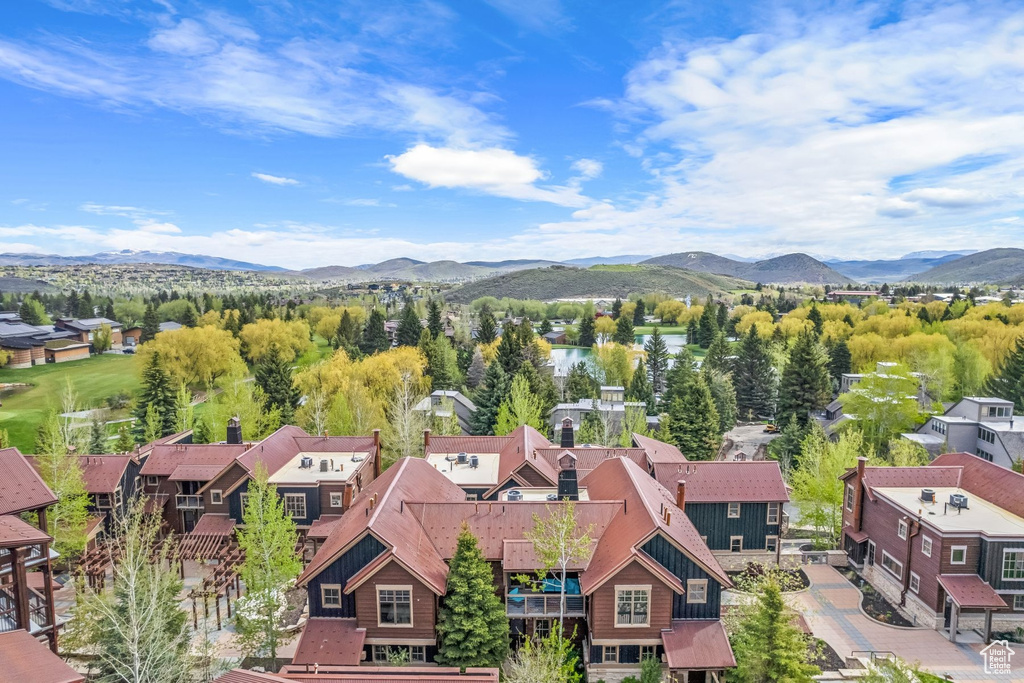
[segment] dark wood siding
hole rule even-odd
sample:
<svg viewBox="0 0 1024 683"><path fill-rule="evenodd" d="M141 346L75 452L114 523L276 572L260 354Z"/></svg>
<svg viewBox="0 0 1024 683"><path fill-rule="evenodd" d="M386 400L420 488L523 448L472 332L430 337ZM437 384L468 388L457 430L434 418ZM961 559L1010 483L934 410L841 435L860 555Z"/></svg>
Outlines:
<svg viewBox="0 0 1024 683"><path fill-rule="evenodd" d="M981 538L974 538L944 538L940 561L940 573L949 574L979 573L981 550ZM958 546L966 546L966 564L952 564L951 560L952 548Z"/></svg>
<svg viewBox="0 0 1024 683"><path fill-rule="evenodd" d="M436 597L433 592L397 563L393 561L386 565L354 591L358 627L366 628L368 638L389 638L397 642L406 639L433 639L435 635L435 613ZM412 616L412 626L378 626L377 585L407 585L411 587Z"/></svg>
<svg viewBox="0 0 1024 683"><path fill-rule="evenodd" d="M707 544L710 549L721 551L730 550L730 536L743 536L743 550L764 550L766 546L766 537L779 535L779 524L767 525L768 503L741 503L740 518L728 518L728 503L694 503L686 502L685 512L700 534L707 537Z"/></svg>
<svg viewBox="0 0 1024 683"><path fill-rule="evenodd" d="M319 501L320 511L322 515L340 515L344 510L344 506L334 507L331 506L331 493L338 493L342 495L342 502L344 505L344 496L345 484L324 484L319 487Z"/></svg>
<svg viewBox="0 0 1024 683"><path fill-rule="evenodd" d="M367 535L310 581L307 588L308 595L309 611L311 617L345 617L354 618L356 614L354 595L342 595L341 609L330 608L325 610L321 603L321 593L320 586L324 584L338 584L343 589L349 579L386 549L374 536Z"/></svg>
<svg viewBox="0 0 1024 683"><path fill-rule="evenodd" d="M979 575L997 590L1024 590L1024 580L1003 580L1003 558L1004 550L1010 549L1015 550L1024 550L1024 539L1005 541L987 541L982 539L980 549Z"/></svg>
<svg viewBox="0 0 1024 683"><path fill-rule="evenodd" d="M936 612L942 611L944 596L940 595L941 591L937 579L940 563L940 550L942 546L942 538L937 532L922 525L920 532L912 539L911 553L908 571L912 571L920 577L920 588L917 597ZM932 548L931 557L927 556L921 551L925 536L932 540Z"/></svg>
<svg viewBox="0 0 1024 683"><path fill-rule="evenodd" d="M216 489L225 492L239 481L242 477L248 477L248 473L241 465L236 462L229 469L208 485L207 489L204 493L204 499L205 511L218 514L229 514L240 524L240 518L231 514L228 496L222 495L222 503L218 505L212 503L212 490Z"/></svg>
<svg viewBox="0 0 1024 683"><path fill-rule="evenodd" d="M516 471L516 477L530 485L536 487L547 487L553 485L539 473L533 467L528 461Z"/></svg>
<svg viewBox="0 0 1024 683"><path fill-rule="evenodd" d="M683 582L684 589L689 579L708 579L706 603L687 604L685 596L674 595L672 615L673 619L717 619L720 615L721 586L716 579L707 573L666 539L660 535L653 537L641 549Z"/></svg>
<svg viewBox="0 0 1024 683"><path fill-rule="evenodd" d="M642 639L660 638L661 630L671 628L672 611L670 606L674 592L648 570L636 562L632 562L612 577L591 595L589 621L592 639L618 639L624 641ZM616 587L627 585L651 585L648 625L644 626L616 627Z"/></svg>

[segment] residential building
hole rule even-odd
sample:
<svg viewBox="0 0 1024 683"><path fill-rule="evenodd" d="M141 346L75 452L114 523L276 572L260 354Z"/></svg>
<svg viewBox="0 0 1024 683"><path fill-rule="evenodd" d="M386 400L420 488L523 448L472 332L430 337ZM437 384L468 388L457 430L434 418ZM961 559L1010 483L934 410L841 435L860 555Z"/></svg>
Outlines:
<svg viewBox="0 0 1024 683"><path fill-rule="evenodd" d="M583 399L573 402L565 402L556 404L551 413L551 425L556 439L560 438L560 427L564 419L569 418L578 426L589 414L595 414L604 426L606 433L618 435L622 430L627 409L639 410L646 415L646 402L625 401L625 392L624 387L602 386L600 390L601 399Z"/></svg>
<svg viewBox="0 0 1024 683"><path fill-rule="evenodd" d="M856 417L844 414L842 403L838 397L826 406L824 410L812 413L812 416L830 437L836 437L840 426L847 421ZM845 373L841 374L838 392L840 396L850 392L866 377L870 375L885 376L896 367L896 362L877 362L875 371L871 373ZM927 389L924 376L912 371L911 376L919 380L918 390L915 396L922 411L931 411L934 402Z"/></svg>
<svg viewBox="0 0 1024 683"><path fill-rule="evenodd" d="M1006 468L1024 458L1024 417L1013 415L1013 401L989 397L965 397L941 415L933 416L913 433L906 433L901 436L926 448L933 456L946 452L967 452Z"/></svg>
<svg viewBox="0 0 1024 683"><path fill-rule="evenodd" d="M136 454L106 455L82 455L78 457L84 486L89 498L88 510L93 518L97 518L101 524L91 523L88 530L93 537L88 540L93 541L104 531L109 531L114 518L124 514L133 497L142 490L140 473L141 465ZM39 471L44 465L44 461L38 456L31 456L31 464Z"/></svg>
<svg viewBox="0 0 1024 683"><path fill-rule="evenodd" d="M58 625L55 612L52 561L58 556L49 547L53 539L46 533L48 508L57 502L56 497L25 457L15 448L0 449L0 505L0 638L0 649L18 641L16 636L6 636L8 632L21 630L27 632L29 639L46 639L51 650L56 654ZM19 516L26 513L36 514L38 527L33 527ZM0 657L8 674L8 660Z"/></svg>
<svg viewBox="0 0 1024 683"><path fill-rule="evenodd" d="M948 453L921 467L867 467L865 457L841 477L845 484L843 515L843 543L849 559L871 585L920 624L947 632L952 641L960 630L981 628L987 640L992 627L1007 631L1024 624L1024 477L969 453Z"/></svg>
<svg viewBox="0 0 1024 683"><path fill-rule="evenodd" d="M278 673L274 674L239 669L235 669L215 679L214 683L318 683L499 683L499 668L478 668L468 667L464 673L457 667L376 666L372 667L349 666L345 667L310 666L306 667L286 666Z"/></svg>
<svg viewBox="0 0 1024 683"><path fill-rule="evenodd" d="M479 539L482 554L493 567L496 589L503 595L510 628L517 639L548 631L559 612L560 579L551 574L541 588L518 578L541 569L532 544L525 536L534 526L534 516L550 514L551 508L573 499L580 526L589 527L594 541L590 557L572 564L565 581L567 630L576 629L589 679L616 682L637 673L643 656L658 657L677 682L716 681L735 663L720 617L720 592L733 584L688 518L675 505L675 498L643 468L627 457L607 457L586 473L576 469L578 459L565 448L557 459L557 500L549 500L547 494L491 501L467 500L467 492L427 459L402 458L353 499L353 510L334 523L324 542L297 582L308 591L309 617L292 663L297 666L351 666L362 662L382 662L396 648L407 651L413 664L432 661L437 651L436 629L439 601L445 595L448 566L463 521ZM522 428L505 447L543 445L528 428ZM527 461L551 463L531 449Z"/></svg>
<svg viewBox="0 0 1024 683"><path fill-rule="evenodd" d="M111 341L114 346L120 346L123 340L122 333L122 326L119 322L104 317L82 318L59 318L54 322L54 327L59 330L72 332L77 340L84 343L92 344L95 334L105 325L111 329Z"/></svg>
<svg viewBox="0 0 1024 683"><path fill-rule="evenodd" d="M0 632L0 661L3 665L2 672L3 680L19 683L84 683L85 677L74 670L58 655L48 649L24 629Z"/></svg>
<svg viewBox="0 0 1024 683"><path fill-rule="evenodd" d="M472 418L477 409L474 403L460 392L455 391L435 390L428 396L423 398L414 408L415 411L425 415L429 418L448 418L451 414L444 404L450 401L454 412L463 435L469 435L471 431L471 424Z"/></svg>
<svg viewBox="0 0 1024 683"><path fill-rule="evenodd" d="M52 326L32 326L23 322L15 315L5 314L4 318L0 319L0 350L7 352L12 356L5 367L13 369L22 369L47 362L47 348L67 348L72 345L79 354L81 346L74 344L77 337L74 332L56 329ZM66 353L58 354L63 358ZM89 345L84 345L87 352Z"/></svg>

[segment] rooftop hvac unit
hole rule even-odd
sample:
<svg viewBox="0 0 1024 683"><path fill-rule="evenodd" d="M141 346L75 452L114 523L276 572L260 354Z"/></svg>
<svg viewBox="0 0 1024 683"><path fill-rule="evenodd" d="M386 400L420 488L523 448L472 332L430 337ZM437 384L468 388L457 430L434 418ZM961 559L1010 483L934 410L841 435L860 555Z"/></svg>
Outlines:
<svg viewBox="0 0 1024 683"><path fill-rule="evenodd" d="M320 459L320 472L326 472L330 470L330 465L327 459Z"/></svg>
<svg viewBox="0 0 1024 683"><path fill-rule="evenodd" d="M479 459L477 455L469 456L469 466L472 468L477 468L479 464Z"/></svg>
<svg viewBox="0 0 1024 683"><path fill-rule="evenodd" d="M510 501L523 501L523 495L522 491L516 490L509 490L507 498Z"/></svg>
<svg viewBox="0 0 1024 683"><path fill-rule="evenodd" d="M963 494L956 493L954 494L950 494L949 504L954 507L958 508L967 509L968 507L968 497Z"/></svg>
<svg viewBox="0 0 1024 683"><path fill-rule="evenodd" d="M300 468L307 469L312 468L313 464L313 458L309 456L303 456L300 460Z"/></svg>
<svg viewBox="0 0 1024 683"><path fill-rule="evenodd" d="M921 492L921 498L922 502L931 503L935 503L935 490L928 488L924 488Z"/></svg>
<svg viewBox="0 0 1024 683"><path fill-rule="evenodd" d="M458 464L463 464L463 465L467 463L468 455L464 452L460 452L457 456L457 460Z"/></svg>
<svg viewBox="0 0 1024 683"><path fill-rule="evenodd" d="M363 454L356 454L354 453L351 459L353 463L354 462L360 462L364 460L366 456Z"/></svg>

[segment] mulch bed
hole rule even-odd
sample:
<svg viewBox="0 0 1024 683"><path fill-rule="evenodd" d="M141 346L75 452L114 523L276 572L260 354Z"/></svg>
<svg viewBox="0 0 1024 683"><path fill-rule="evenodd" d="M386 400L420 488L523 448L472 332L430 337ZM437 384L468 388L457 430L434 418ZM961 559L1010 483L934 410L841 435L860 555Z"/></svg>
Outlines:
<svg viewBox="0 0 1024 683"><path fill-rule="evenodd" d="M866 614L877 621L890 625L908 627L915 626L912 622L903 617L894 606L865 580L853 570L847 569L840 571L851 584L859 589L862 594L862 606Z"/></svg>
<svg viewBox="0 0 1024 683"><path fill-rule="evenodd" d="M802 569L789 569L783 570L787 577L787 584L784 591L791 592L806 589L810 584L809 580ZM742 571L733 571L727 572L730 578L737 579L756 578L761 572L762 565L752 564Z"/></svg>
<svg viewBox="0 0 1024 683"><path fill-rule="evenodd" d="M846 667L846 662L828 643L820 639L812 638L809 643L809 663L816 665L823 671L836 671Z"/></svg>

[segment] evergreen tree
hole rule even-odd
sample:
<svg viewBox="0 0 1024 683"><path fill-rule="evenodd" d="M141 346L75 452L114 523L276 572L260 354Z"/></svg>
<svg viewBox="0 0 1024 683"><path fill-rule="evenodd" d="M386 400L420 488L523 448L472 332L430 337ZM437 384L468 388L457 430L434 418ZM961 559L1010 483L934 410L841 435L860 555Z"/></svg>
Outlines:
<svg viewBox="0 0 1024 683"><path fill-rule="evenodd" d="M633 326L642 326L646 323L644 318L646 307L642 298L637 300L633 315Z"/></svg>
<svg viewBox="0 0 1024 683"><path fill-rule="evenodd" d="M431 338L429 330L425 328L421 336L420 349L427 361L425 372L430 377L432 390L452 390L461 383L457 363L457 353L443 334Z"/></svg>
<svg viewBox="0 0 1024 683"><path fill-rule="evenodd" d="M768 452L772 458L779 461L784 478L788 481L790 472L798 466L798 458L803 440L807 434L809 425L801 425L793 414L789 420L782 428L779 436L771 441L768 446Z"/></svg>
<svg viewBox="0 0 1024 683"><path fill-rule="evenodd" d="M656 408L653 388L649 379L646 367L642 359L638 363L626 394L626 399L629 401L644 402L647 415L652 415L656 414Z"/></svg>
<svg viewBox="0 0 1024 683"><path fill-rule="evenodd" d="M672 399L669 412L672 441L688 460L714 460L721 444L719 418L709 389L703 377L698 373L688 382L680 395Z"/></svg>
<svg viewBox="0 0 1024 683"><path fill-rule="evenodd" d="M833 382L837 387L841 381L841 375L851 372L852 360L851 354L848 346L845 340L839 340L831 349L829 355L829 372Z"/></svg>
<svg viewBox="0 0 1024 683"><path fill-rule="evenodd" d="M585 348L591 348L596 342L596 325L592 315L585 313L580 320L578 345Z"/></svg>
<svg viewBox="0 0 1024 683"><path fill-rule="evenodd" d="M724 434L735 427L737 415L736 395L731 376L727 373L711 369L704 365L701 370L704 376L716 408L719 419L719 433Z"/></svg>
<svg viewBox="0 0 1024 683"><path fill-rule="evenodd" d="M1014 348L1007 354L998 368L991 376L986 384L986 395L1000 398L1014 402L1014 413L1024 413L1024 337L1019 337Z"/></svg>
<svg viewBox="0 0 1024 683"><path fill-rule="evenodd" d="M718 304L716 319L717 326L720 331L725 331L728 325L729 317L728 312L728 308L724 302Z"/></svg>
<svg viewBox="0 0 1024 683"><path fill-rule="evenodd" d="M675 356L673 364L666 374L665 389L662 398L663 405L669 406L675 398L681 396L686 386L693 378L696 373L695 368L695 361L692 353L686 347L682 347Z"/></svg>
<svg viewBox="0 0 1024 683"><path fill-rule="evenodd" d="M698 337L699 335L698 322L696 318L691 317L687 323L686 334L686 345L699 345Z"/></svg>
<svg viewBox="0 0 1024 683"><path fill-rule="evenodd" d="M932 322L931 317L928 311L927 307L923 306L919 309L917 316L922 322L926 324Z"/></svg>
<svg viewBox="0 0 1024 683"><path fill-rule="evenodd" d="M358 323L346 308L343 310L335 336L335 348L343 348L350 357L358 357L359 352L360 332Z"/></svg>
<svg viewBox="0 0 1024 683"><path fill-rule="evenodd" d="M517 373L523 361L522 353L523 349L520 336L516 327L511 323L507 323L504 327L497 349L497 355L496 360L502 367L506 374L513 375Z"/></svg>
<svg viewBox="0 0 1024 683"><path fill-rule="evenodd" d="M159 353L154 351L142 375L142 387L134 410L136 438L141 441L146 436L147 426L147 413L151 413L149 423L149 428L158 432L157 438L172 434L175 426L175 393L169 375L164 371ZM153 424L152 415L156 415L156 423Z"/></svg>
<svg viewBox="0 0 1024 683"><path fill-rule="evenodd" d="M495 594L493 574L490 565L479 548L477 539L463 520L448 573L446 591L439 614L437 629L439 638L437 660L442 666L465 667L500 667L508 651L509 623L502 600Z"/></svg>
<svg viewBox="0 0 1024 683"><path fill-rule="evenodd" d="M398 346L417 346L419 342L423 327L413 304L411 301L407 301L403 309L399 324L397 329L396 336Z"/></svg>
<svg viewBox="0 0 1024 683"><path fill-rule="evenodd" d="M741 419L753 419L759 416L774 416L777 386L776 373L767 344L759 337L755 324L742 340L733 371L733 380L736 390L738 409Z"/></svg>
<svg viewBox="0 0 1024 683"><path fill-rule="evenodd" d="M483 381L486 371L486 365L481 351L479 345L473 349L472 359L466 373L467 386L472 389L478 388Z"/></svg>
<svg viewBox="0 0 1024 683"><path fill-rule="evenodd" d="M0 429L0 449L5 449L11 447L10 439L8 431L5 429Z"/></svg>
<svg viewBox="0 0 1024 683"><path fill-rule="evenodd" d="M254 374L256 385L262 389L266 398L268 408L272 409L276 408L280 410L280 419L283 424L290 424L302 394L294 382L291 365L282 358L279 349L275 343L255 367Z"/></svg>
<svg viewBox="0 0 1024 683"><path fill-rule="evenodd" d="M614 301L612 307L611 312L611 316L613 320L617 321L620 316L622 307L622 303L621 299L617 297Z"/></svg>
<svg viewBox="0 0 1024 683"><path fill-rule="evenodd" d="M824 321L820 311L816 305L812 305L808 314L807 318L813 325L814 334L818 337L822 335Z"/></svg>
<svg viewBox="0 0 1024 683"><path fill-rule="evenodd" d="M590 399L598 397L599 384L593 377L589 371L586 363L582 361L572 364L567 374L565 386L566 399L572 402L576 402L582 399Z"/></svg>
<svg viewBox="0 0 1024 683"><path fill-rule="evenodd" d="M141 328L140 343L144 343L153 339L159 331L159 326L160 322L157 313L156 309L153 304L149 304L145 311Z"/></svg>
<svg viewBox="0 0 1024 683"><path fill-rule="evenodd" d="M193 305L190 304L184 308L183 314L181 320L181 324L186 327L195 327L198 323L198 317L197 312Z"/></svg>
<svg viewBox="0 0 1024 683"><path fill-rule="evenodd" d="M702 367L719 372L725 373L730 371L729 357L731 353L730 345L726 339L725 333L720 331L711 343L703 360Z"/></svg>
<svg viewBox="0 0 1024 683"><path fill-rule="evenodd" d="M114 452L119 454L131 452L134 448L135 444L127 424L123 424L118 430L118 437L115 443Z"/></svg>
<svg viewBox="0 0 1024 683"><path fill-rule="evenodd" d="M486 345L492 343L497 337L497 324L494 316L488 305L482 306L478 316L479 324L477 334L477 341L481 344Z"/></svg>
<svg viewBox="0 0 1024 683"><path fill-rule="evenodd" d="M493 434L498 412L509 390L509 380L500 363L493 361L488 365L483 384L476 394L474 399L477 409L472 418L471 426L473 435L486 435Z"/></svg>
<svg viewBox="0 0 1024 683"><path fill-rule="evenodd" d="M781 422L787 422L792 414L802 425L809 421L809 412L823 408L831 397L831 380L828 367L829 359L814 333L806 332L799 335L790 352L789 361L786 365L780 382L777 419Z"/></svg>
<svg viewBox="0 0 1024 683"><path fill-rule="evenodd" d="M116 315L113 304L112 300L108 300L104 308L103 316L112 321L116 319Z"/></svg>
<svg viewBox="0 0 1024 683"><path fill-rule="evenodd" d="M635 336L633 323L631 318L625 316L621 316L617 319L615 332L612 338L612 341L628 348L632 348L635 343Z"/></svg>
<svg viewBox="0 0 1024 683"><path fill-rule="evenodd" d="M666 374L668 370L668 363L669 355L666 343L660 332L660 328L655 326L650 337L645 343L644 348L646 354L648 370L653 390L656 394L664 391Z"/></svg>
<svg viewBox="0 0 1024 683"><path fill-rule="evenodd" d="M540 335L544 335L553 331L552 323L546 315L542 320L538 328L538 332Z"/></svg>
<svg viewBox="0 0 1024 683"><path fill-rule="evenodd" d="M709 297L706 303L698 324L697 337L697 342L701 348L708 348L719 331L717 320L717 313L718 307Z"/></svg>
<svg viewBox="0 0 1024 683"><path fill-rule="evenodd" d="M88 449L90 454L102 454L106 453L107 441L107 435L105 425L101 420L94 418L91 424L90 433L89 445Z"/></svg>
<svg viewBox="0 0 1024 683"><path fill-rule="evenodd" d="M199 444L212 443L214 439L209 420L205 418L201 418L196 421L193 436L193 442Z"/></svg>
<svg viewBox="0 0 1024 683"><path fill-rule="evenodd" d="M360 350L363 354L368 355L385 351L390 347L390 343L388 339L385 327L385 319L384 315L379 308L373 308L370 313L359 343Z"/></svg>
<svg viewBox="0 0 1024 683"><path fill-rule="evenodd" d="M43 304L37 298L31 297L26 297L19 308L19 316L23 322L29 325L40 325L47 324L48 321Z"/></svg>
<svg viewBox="0 0 1024 683"><path fill-rule="evenodd" d="M434 298L428 301L427 314L427 328L430 332L431 337L435 338L439 335L443 334L444 330L444 325L442 321L441 307Z"/></svg>
<svg viewBox="0 0 1024 683"><path fill-rule="evenodd" d="M499 408L496 418L494 429L494 435L507 435L522 425L528 425L542 432L546 429L543 418L543 411L539 397L531 391L529 380L521 372L513 378L508 395ZM528 365L523 369L533 367Z"/></svg>

